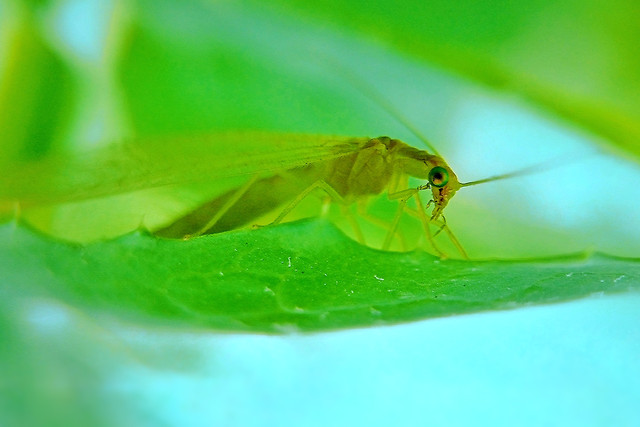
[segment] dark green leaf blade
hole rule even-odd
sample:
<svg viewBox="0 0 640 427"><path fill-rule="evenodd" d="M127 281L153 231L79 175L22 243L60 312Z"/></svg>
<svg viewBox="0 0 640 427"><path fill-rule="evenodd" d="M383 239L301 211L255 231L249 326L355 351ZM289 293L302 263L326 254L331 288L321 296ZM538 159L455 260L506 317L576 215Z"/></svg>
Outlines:
<svg viewBox="0 0 640 427"><path fill-rule="evenodd" d="M1 270L6 293L46 295L88 312L105 314L143 323L157 322L224 331L241 331L259 333L307 332L398 323L421 319L563 301L601 293L623 292L640 289L640 265L639 260L614 258L596 254L548 260L506 261L443 261L423 252L387 253L363 247L347 238L327 222L316 220L294 223L252 231L240 231L203 237L188 241L164 240L137 233L113 240L83 246L66 244L39 235L20 225L6 224L0 228L0 256L5 261Z"/></svg>

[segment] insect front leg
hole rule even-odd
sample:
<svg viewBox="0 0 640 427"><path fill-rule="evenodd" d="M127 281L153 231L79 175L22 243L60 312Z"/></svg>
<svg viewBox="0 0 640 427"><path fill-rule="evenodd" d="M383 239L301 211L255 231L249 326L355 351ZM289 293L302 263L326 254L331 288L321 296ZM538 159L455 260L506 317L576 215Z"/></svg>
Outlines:
<svg viewBox="0 0 640 427"><path fill-rule="evenodd" d="M418 208L417 210L410 209L408 212L419 219L423 222L423 228L426 220L426 224L433 224L439 228L433 235L429 228L426 229L427 233L427 237L432 247L438 252L441 257L447 256L435 246L435 241L432 239L444 230L453 244L464 259L469 259L467 254L462 245L448 226L445 217L441 215L442 220L439 219L435 220L428 218L425 213L426 210L433 201L432 199L423 209ZM418 193L416 195L419 207L421 204Z"/></svg>
<svg viewBox="0 0 640 427"><path fill-rule="evenodd" d="M443 222L439 231L444 230L447 234L452 243L454 244L464 259L469 259L469 258L466 252L463 247L446 223L446 221L442 215Z"/></svg>
<svg viewBox="0 0 640 427"><path fill-rule="evenodd" d="M422 224L425 235L430 245L441 258L446 258L446 254L438 248L435 242L429 226L431 221L426 215L426 209L421 208L423 205L418 191L414 194L418 208L417 210L419 218Z"/></svg>

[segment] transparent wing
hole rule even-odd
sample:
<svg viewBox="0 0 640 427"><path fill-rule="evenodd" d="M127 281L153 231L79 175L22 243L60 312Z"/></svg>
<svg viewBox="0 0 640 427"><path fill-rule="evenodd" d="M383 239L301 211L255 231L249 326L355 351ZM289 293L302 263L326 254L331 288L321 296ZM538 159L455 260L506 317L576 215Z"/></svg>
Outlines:
<svg viewBox="0 0 640 427"><path fill-rule="evenodd" d="M309 135L281 134L258 132L234 132L185 137L167 137L125 142L87 151L50 158L40 162L12 166L3 173L4 177L0 181L0 205L8 206L17 202L25 206L76 201L175 184L185 184L213 180L225 177L289 169L320 161L336 158L358 151L370 139Z"/></svg>

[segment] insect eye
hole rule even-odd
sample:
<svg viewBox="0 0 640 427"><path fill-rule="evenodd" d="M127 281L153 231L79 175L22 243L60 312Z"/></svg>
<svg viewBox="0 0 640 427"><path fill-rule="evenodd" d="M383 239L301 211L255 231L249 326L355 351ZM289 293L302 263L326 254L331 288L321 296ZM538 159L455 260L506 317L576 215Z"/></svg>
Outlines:
<svg viewBox="0 0 640 427"><path fill-rule="evenodd" d="M449 176L448 171L444 168L439 166L435 166L437 167L432 168L428 175L428 179L430 184L436 187L442 187L447 184L449 180Z"/></svg>

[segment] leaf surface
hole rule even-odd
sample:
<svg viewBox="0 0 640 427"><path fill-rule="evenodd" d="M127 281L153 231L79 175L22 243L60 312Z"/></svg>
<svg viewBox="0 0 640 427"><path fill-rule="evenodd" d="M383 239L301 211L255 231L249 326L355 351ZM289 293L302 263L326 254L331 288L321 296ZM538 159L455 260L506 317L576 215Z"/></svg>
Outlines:
<svg viewBox="0 0 640 427"><path fill-rule="evenodd" d="M390 324L421 319L563 301L603 293L623 292L640 289L640 263L636 260L615 258L594 254L548 260L504 261L470 261L440 260L424 252L387 253L363 247L347 238L327 222L317 220L299 222L252 231L239 231L203 237L188 241L164 240L137 233L114 240L79 246L53 241L16 224L5 224L0 231L0 256L4 261L1 273L6 293L33 293L59 300L86 312L127 318L143 324L156 322L221 331L238 331L262 333L307 332Z"/></svg>

